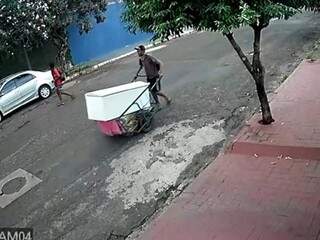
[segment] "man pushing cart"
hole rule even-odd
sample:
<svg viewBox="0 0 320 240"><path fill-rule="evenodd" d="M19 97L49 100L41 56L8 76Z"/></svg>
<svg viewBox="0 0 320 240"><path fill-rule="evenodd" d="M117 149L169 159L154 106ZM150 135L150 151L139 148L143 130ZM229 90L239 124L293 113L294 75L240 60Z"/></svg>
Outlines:
<svg viewBox="0 0 320 240"><path fill-rule="evenodd" d="M171 98L170 98L163 93L161 91L161 84L160 82L162 77L161 73L162 63L156 58L147 54L146 54L144 45L141 45L137 47L136 48L139 58L139 65L140 67L134 79L135 81L139 75L139 74L143 68L144 68L146 75L148 84L149 83L150 83L149 88L150 92L151 92L156 103L159 104L159 101L158 96L163 97L169 105L172 101Z"/></svg>
<svg viewBox="0 0 320 240"><path fill-rule="evenodd" d="M145 49L143 45L140 45L137 49L139 56L140 68L136 75L131 83L87 93L85 95L88 117L91 120L95 120L100 128L101 132L109 136L122 135L130 135L150 131L153 117L158 108L159 102L158 96L164 97L169 105L172 100L160 91L160 81L163 75L160 75L161 67L160 61L149 55L145 54ZM138 77L142 77L139 73L144 67L147 79L148 82L136 81Z"/></svg>

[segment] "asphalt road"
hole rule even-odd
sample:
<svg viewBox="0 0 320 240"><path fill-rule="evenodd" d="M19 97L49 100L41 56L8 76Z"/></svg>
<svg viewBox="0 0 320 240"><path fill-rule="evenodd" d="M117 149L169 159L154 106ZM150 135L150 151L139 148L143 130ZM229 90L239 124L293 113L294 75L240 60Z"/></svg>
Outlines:
<svg viewBox="0 0 320 240"><path fill-rule="evenodd" d="M131 56L107 66L92 74L78 78L67 87L78 97L73 101L66 99L66 106L57 107L57 97L52 97L45 101L37 101L9 116L0 126L0 180L18 169L22 169L42 180L39 184L4 208L0 208L0 226L34 227L36 239L122 239L136 227L143 223L180 184L189 181L198 174L201 169L211 162L231 135L258 106L253 82L228 42L218 33L201 32L189 35L166 43L166 47L152 53L165 63L165 78L163 82L163 90L173 98L173 104L165 107L156 115L153 129L150 133L128 138L124 137L109 138L101 135L94 121L87 120L84 96L85 92L126 83L133 77L138 65L136 56ZM320 36L319 16L310 13L300 15L288 21L275 21L263 33L262 55L267 69L267 80L268 92L272 93L295 67L306 49L312 45ZM236 37L246 53L250 55L251 50L252 32L246 28L236 32ZM17 183L11 183L4 192L20 190Z"/></svg>

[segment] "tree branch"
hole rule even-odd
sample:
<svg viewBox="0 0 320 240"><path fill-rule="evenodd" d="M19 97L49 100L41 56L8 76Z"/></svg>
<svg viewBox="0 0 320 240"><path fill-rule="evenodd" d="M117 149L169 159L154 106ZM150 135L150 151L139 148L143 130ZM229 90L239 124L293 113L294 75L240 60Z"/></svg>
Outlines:
<svg viewBox="0 0 320 240"><path fill-rule="evenodd" d="M229 34L225 34L225 35L231 44L232 46L235 50L246 67L247 69L250 73L252 75L254 74L252 65L247 57L243 52L241 48L237 42L235 40L233 36L233 33L227 33Z"/></svg>

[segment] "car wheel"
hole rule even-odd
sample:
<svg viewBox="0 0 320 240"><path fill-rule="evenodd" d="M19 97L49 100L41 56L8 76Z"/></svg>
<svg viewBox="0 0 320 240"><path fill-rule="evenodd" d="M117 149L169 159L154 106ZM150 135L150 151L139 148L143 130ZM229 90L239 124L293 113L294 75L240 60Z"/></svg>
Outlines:
<svg viewBox="0 0 320 240"><path fill-rule="evenodd" d="M42 85L39 89L39 94L40 98L44 99L48 99L46 98L50 97L51 93L51 89L50 86L46 85Z"/></svg>

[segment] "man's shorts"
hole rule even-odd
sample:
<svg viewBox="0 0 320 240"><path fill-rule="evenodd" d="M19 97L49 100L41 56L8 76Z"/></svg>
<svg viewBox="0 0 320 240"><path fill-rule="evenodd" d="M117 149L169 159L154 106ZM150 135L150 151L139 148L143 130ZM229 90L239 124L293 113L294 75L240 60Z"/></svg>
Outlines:
<svg viewBox="0 0 320 240"><path fill-rule="evenodd" d="M149 86L149 90L152 92L156 93L160 91L161 91L161 83L160 85L161 78L158 82L156 81L160 78L158 77L153 78L147 79L147 82L150 83Z"/></svg>

